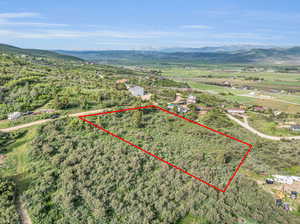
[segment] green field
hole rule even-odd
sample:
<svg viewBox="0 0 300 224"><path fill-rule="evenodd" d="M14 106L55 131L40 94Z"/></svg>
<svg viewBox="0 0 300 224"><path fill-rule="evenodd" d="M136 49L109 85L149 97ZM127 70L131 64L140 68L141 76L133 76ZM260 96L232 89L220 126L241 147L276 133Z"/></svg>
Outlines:
<svg viewBox="0 0 300 224"><path fill-rule="evenodd" d="M221 94L226 99L243 104L255 104L263 106L265 105L275 110L281 110L285 112L294 113L300 112L300 89L299 75L292 73L264 72L240 72L228 71L220 66L220 68L208 70L209 69L197 68L194 67L186 69L181 67L163 68L162 75L169 77L175 80L179 80L183 82L187 82L191 87L214 94ZM240 88L232 88L210 84L206 83L221 83L225 81L232 83L236 87L250 86L258 90L247 90ZM254 91L259 92L254 96L244 96ZM284 92L273 93L273 89L280 91L284 89ZM299 92L287 93L287 91L299 91ZM258 81L253 81L255 78L262 79ZM269 100L265 98L269 96Z"/></svg>

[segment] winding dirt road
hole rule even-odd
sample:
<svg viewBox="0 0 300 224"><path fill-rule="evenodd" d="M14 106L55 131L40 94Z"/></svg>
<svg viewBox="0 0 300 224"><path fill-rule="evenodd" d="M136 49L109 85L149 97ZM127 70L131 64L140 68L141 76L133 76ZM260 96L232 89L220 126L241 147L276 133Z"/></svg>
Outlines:
<svg viewBox="0 0 300 224"><path fill-rule="evenodd" d="M264 134L258 131L249 125L246 117L244 117L244 122L243 122L229 114L226 114L230 119L237 123L244 128L257 135L263 138L277 141L284 140L300 140L300 136L291 136L287 137L271 136Z"/></svg>
<svg viewBox="0 0 300 224"><path fill-rule="evenodd" d="M244 117L244 122L243 122L229 114L226 114L229 118L244 128L257 135L263 138L277 141L284 140L300 140L300 136L293 136L283 137L266 135L266 134L260 132L249 125L246 117ZM42 124L53 120L55 119L43 119L45 120L40 120L20 125L13 127L2 129L0 129L0 131L5 132L10 132L18 130L24 128L30 127L32 126ZM83 115L99 113L104 111L106 109L97 109L99 110L94 110L82 112L75 113L64 116L66 117L74 117Z"/></svg>

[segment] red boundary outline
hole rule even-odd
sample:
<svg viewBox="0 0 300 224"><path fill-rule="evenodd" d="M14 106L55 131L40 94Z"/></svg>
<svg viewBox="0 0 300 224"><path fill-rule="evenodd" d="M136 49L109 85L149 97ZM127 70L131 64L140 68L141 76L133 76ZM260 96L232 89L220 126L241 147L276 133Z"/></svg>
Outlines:
<svg viewBox="0 0 300 224"><path fill-rule="evenodd" d="M208 127L204 125L184 117L177 114L164 109L158 106L154 105L149 105L147 106L134 108L130 108L114 111L105 112L93 114L85 115L78 116L78 118L103 131L136 148L144 152L169 165L174 168L179 170L184 173L212 187L217 190L221 191L222 192L226 192L230 184L246 158L251 151L252 145L248 143L224 133ZM100 115L119 112L141 109L149 108L153 107L170 114L205 128L229 138L239 142L248 146L249 147L247 151L244 155L237 167L224 188L225 189L220 189L217 187L195 176L181 168L153 154L142 148L123 138L99 126L84 118L85 117Z"/></svg>

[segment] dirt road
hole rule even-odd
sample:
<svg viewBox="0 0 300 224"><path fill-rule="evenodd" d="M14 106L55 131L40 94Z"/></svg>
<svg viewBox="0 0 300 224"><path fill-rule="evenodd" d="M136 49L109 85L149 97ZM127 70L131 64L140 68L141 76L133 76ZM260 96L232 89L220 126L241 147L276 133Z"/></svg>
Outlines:
<svg viewBox="0 0 300 224"><path fill-rule="evenodd" d="M300 136L291 136L287 137L271 136L264 134L258 131L252 127L248 124L247 118L244 117L244 121L246 122L243 122L229 114L226 114L230 119L237 123L241 126L253 133L263 138L277 141L284 140L300 140Z"/></svg>
<svg viewBox="0 0 300 224"><path fill-rule="evenodd" d="M24 224L32 224L32 222L26 209L23 202L21 201L20 196L17 201L17 208L20 218L21 223Z"/></svg>
<svg viewBox="0 0 300 224"><path fill-rule="evenodd" d="M50 121L55 119L43 119L45 120L40 120L24 124L8 128L0 129L0 131L5 132L10 132L18 130L24 128L30 127L36 125L42 124ZM81 112L67 115L64 117L74 117L88 114L92 114L99 113L104 111L104 109L98 109L100 110L96 110Z"/></svg>
<svg viewBox="0 0 300 224"><path fill-rule="evenodd" d="M40 120L24 124L8 128L0 129L0 131L5 132L9 132L19 130L19 129L28 127L40 124L44 124L43 123L51 121L51 119L43 119L45 120Z"/></svg>
<svg viewBox="0 0 300 224"><path fill-rule="evenodd" d="M248 124L247 118L244 117L244 122L243 122L229 114L226 114L230 119L237 123L241 126L253 133L263 138L277 141L282 140L300 140L300 136L291 136L287 137L271 136L267 135L260 132L255 129ZM40 120L32 122L25 124L20 125L13 127L2 129L0 129L0 131L4 132L8 132L15 131L20 129L25 128L36 125L42 124L50 121L54 119L43 119L45 120ZM104 111L104 109L97 109L99 110L94 110L90 111L80 112L67 115L64 117L74 117L83 115L99 113Z"/></svg>

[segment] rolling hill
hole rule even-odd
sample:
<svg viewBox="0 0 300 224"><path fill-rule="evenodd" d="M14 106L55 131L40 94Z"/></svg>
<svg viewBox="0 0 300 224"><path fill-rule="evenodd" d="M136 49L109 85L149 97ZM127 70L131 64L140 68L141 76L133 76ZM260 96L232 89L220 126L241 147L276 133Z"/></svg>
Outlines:
<svg viewBox="0 0 300 224"><path fill-rule="evenodd" d="M83 60L74 56L66 55L65 55L51 51L46 50L34 49L26 49L20 48L13 46L5 44L0 44L0 53L15 54L22 54L35 57L45 57L57 59L66 60L78 61L82 61Z"/></svg>

